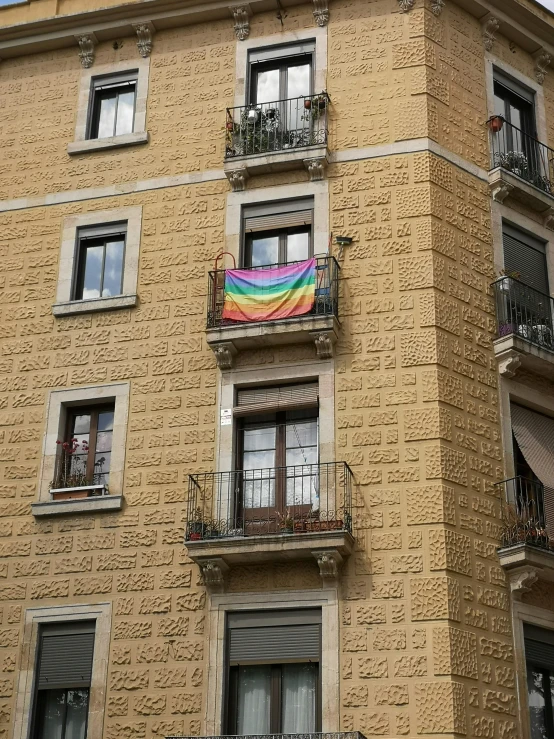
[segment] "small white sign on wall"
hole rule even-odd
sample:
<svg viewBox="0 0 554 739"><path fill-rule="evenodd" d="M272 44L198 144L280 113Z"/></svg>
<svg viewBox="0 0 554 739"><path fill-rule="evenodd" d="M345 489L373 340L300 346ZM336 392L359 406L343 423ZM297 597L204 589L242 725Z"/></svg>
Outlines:
<svg viewBox="0 0 554 739"><path fill-rule="evenodd" d="M223 426L232 425L232 409L221 409L221 414L220 425Z"/></svg>

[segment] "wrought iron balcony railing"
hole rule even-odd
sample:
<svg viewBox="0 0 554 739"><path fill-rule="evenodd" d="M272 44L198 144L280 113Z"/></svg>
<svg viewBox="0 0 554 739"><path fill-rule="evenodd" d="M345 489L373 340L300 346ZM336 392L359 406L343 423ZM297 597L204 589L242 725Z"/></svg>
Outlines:
<svg viewBox="0 0 554 739"><path fill-rule="evenodd" d="M554 549L554 539L551 539L547 530L544 512L544 486L539 482L519 476L498 483L502 510L502 547L510 547L519 544L527 544L546 549Z"/></svg>
<svg viewBox="0 0 554 739"><path fill-rule="evenodd" d="M502 277L493 284L495 292L497 319L497 329L498 337L515 335L544 349L554 351L554 327L553 323L554 299L526 285L513 277Z"/></svg>
<svg viewBox="0 0 554 739"><path fill-rule="evenodd" d="M237 107L227 109L226 128L226 159L248 155L263 155L303 147L322 145L327 143L328 133L327 122L330 99L326 91L313 96L304 96L283 100Z"/></svg>
<svg viewBox="0 0 554 739"><path fill-rule="evenodd" d="M554 150L505 120L500 116L494 116L488 120L490 135L491 169L499 167L517 176L546 193L554 196Z"/></svg>
<svg viewBox="0 0 554 739"><path fill-rule="evenodd" d="M335 462L262 469L188 475L189 481L186 538L189 542L208 539L272 535L302 534L312 532L343 531L352 532L352 498L353 476L350 468L346 462Z"/></svg>
<svg viewBox="0 0 554 739"><path fill-rule="evenodd" d="M340 268L336 258L328 256L317 256L316 261L315 299L311 311L304 315L311 316L333 315L338 318L338 291ZM217 328L227 325L236 325L238 321L226 319L222 317L225 298L225 270L214 270L209 272L207 322L207 328ZM250 268L255 271L283 266L283 263Z"/></svg>

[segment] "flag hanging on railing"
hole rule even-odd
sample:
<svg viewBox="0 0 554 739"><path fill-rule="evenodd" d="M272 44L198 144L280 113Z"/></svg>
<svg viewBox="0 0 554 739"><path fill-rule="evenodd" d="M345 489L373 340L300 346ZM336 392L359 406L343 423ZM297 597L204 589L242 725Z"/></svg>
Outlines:
<svg viewBox="0 0 554 739"><path fill-rule="evenodd" d="M245 322L254 322L280 319L303 315L310 312L314 304L315 294L315 270L316 260L313 258L306 261L276 268L249 269L245 270L241 269L226 270L225 277L223 319Z"/></svg>

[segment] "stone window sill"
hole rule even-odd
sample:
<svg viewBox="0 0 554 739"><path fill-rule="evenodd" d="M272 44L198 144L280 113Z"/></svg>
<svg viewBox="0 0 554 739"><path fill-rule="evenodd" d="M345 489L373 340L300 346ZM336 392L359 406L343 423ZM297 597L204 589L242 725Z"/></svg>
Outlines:
<svg viewBox="0 0 554 739"><path fill-rule="evenodd" d="M120 309L137 306L138 296L134 294L105 298L100 298L89 300L72 301L65 303L57 303L52 306L52 312L54 316L65 316L78 314Z"/></svg>
<svg viewBox="0 0 554 739"><path fill-rule="evenodd" d="M69 155L74 155L107 150L137 145L147 144L149 140L149 134L145 131L100 139L94 139L70 142L67 150Z"/></svg>
<svg viewBox="0 0 554 739"><path fill-rule="evenodd" d="M35 517L41 517L85 513L95 513L99 511L114 511L121 510L123 502L123 496L119 495L104 495L106 496L93 497L78 499L54 501L39 502L31 504L32 512Z"/></svg>

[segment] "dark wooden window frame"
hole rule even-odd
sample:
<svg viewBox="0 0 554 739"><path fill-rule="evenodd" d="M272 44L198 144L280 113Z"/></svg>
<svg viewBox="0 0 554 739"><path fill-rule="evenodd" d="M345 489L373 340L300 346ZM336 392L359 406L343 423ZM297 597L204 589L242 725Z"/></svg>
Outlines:
<svg viewBox="0 0 554 739"><path fill-rule="evenodd" d="M301 233L308 233L308 258L313 257L313 229L311 225L309 226L299 226L287 228L270 230L271 231L258 231L245 234L245 265L252 266L252 242L257 238L271 238L275 236L279 236L279 247L278 264L285 264L289 263L287 259L287 240L289 235Z"/></svg>
<svg viewBox="0 0 554 739"><path fill-rule="evenodd" d="M67 694L72 691L87 691L87 704L86 713L85 732L84 736L87 737L90 702L90 687L82 687L80 688L61 688L56 690L63 690L65 694L64 709L63 716L61 720L62 724L62 735L61 739L65 739L67 728L66 722L68 705L67 700ZM46 693L51 692L47 690L38 690L36 695L35 708L33 720L33 729L31 736L35 739L41 739L41 727L38 723L38 716L41 715L44 709L44 703L46 699Z"/></svg>
<svg viewBox="0 0 554 739"><path fill-rule="evenodd" d="M133 131L136 113L136 106L138 79L138 70L134 70L127 73L93 78L91 85L87 131L87 139L94 140L98 139L98 133L100 113L100 103L103 98L115 93L116 95L116 110L114 120L114 128L112 136L116 136L115 132L115 128L117 124L117 111L119 100L119 93L127 92L132 87L134 91L133 122L132 129Z"/></svg>
<svg viewBox="0 0 554 739"><path fill-rule="evenodd" d="M92 480L95 473L94 470L98 428L98 415L103 412L115 412L115 404L109 404L86 406L72 406L67 409L66 429L65 440L69 442L74 435L72 429L74 426L74 418L79 415L83 415L90 414L91 418L90 424L87 461L87 479ZM109 475L109 469L102 473Z"/></svg>
<svg viewBox="0 0 554 739"><path fill-rule="evenodd" d="M286 99L287 76L289 67L298 65L298 63L308 63L310 67L310 95L313 94L314 80L315 40L297 43L293 45L268 47L250 51L248 60L247 71L248 78L247 83L248 96L247 104L255 105L257 101L256 96L256 85L258 73L278 68L280 72L279 91L279 100Z"/></svg>
<svg viewBox="0 0 554 739"><path fill-rule="evenodd" d="M101 299L104 282L104 278L106 251L106 243L119 237L124 241L122 260L121 283L119 296L123 294L123 288L127 242L127 222L95 227L85 227L77 230L75 269L73 284L72 299L78 301L83 300L82 294L84 287L84 280L86 261L83 254L89 246L104 246L101 270L100 296L92 299ZM119 297L115 295L109 297Z"/></svg>

